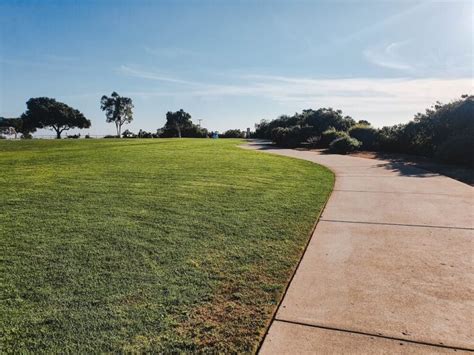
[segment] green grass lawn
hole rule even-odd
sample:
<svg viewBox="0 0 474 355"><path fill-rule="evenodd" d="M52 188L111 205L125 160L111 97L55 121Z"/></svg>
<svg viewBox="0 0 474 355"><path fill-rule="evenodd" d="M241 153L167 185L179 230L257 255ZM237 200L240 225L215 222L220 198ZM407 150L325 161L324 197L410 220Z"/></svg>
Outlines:
<svg viewBox="0 0 474 355"><path fill-rule="evenodd" d="M327 169L308 162L238 148L239 140L182 139L102 140L62 140L0 141L0 282L1 286L0 315L0 352L62 352L161 351L227 351L250 352L255 350L288 281L301 255L312 227L333 186L334 177Z"/></svg>

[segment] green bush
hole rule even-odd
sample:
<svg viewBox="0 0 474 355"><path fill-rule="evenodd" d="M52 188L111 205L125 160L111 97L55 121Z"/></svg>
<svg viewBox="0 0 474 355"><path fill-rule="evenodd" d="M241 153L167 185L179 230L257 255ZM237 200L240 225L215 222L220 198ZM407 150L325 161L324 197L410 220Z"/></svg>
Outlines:
<svg viewBox="0 0 474 355"><path fill-rule="evenodd" d="M311 136L306 140L305 145L309 148L317 148L319 145L320 141L320 137L316 136Z"/></svg>
<svg viewBox="0 0 474 355"><path fill-rule="evenodd" d="M463 95L460 99L447 104L442 104L438 102L423 113L416 114L413 120L405 124L401 124L390 127L384 127L379 130L377 149L388 152L401 153L431 157L464 164L469 161L469 156L473 154L472 148L464 152L461 151L462 147L469 149L469 145L465 137L474 137L474 96Z"/></svg>
<svg viewBox="0 0 474 355"><path fill-rule="evenodd" d="M78 139L80 138L80 134L75 134L77 135L69 135L65 138L70 139Z"/></svg>
<svg viewBox="0 0 474 355"><path fill-rule="evenodd" d="M317 110L310 109L304 110L300 113L296 113L292 116L284 115L280 116L276 119L271 121L263 120L258 124L256 125L256 129L254 134L254 138L258 138L271 139L273 130L278 127L285 128L289 128L297 126L303 127L310 127L312 133L304 139L306 139L312 136L320 136L324 131L329 129L332 127L340 131L346 131L357 123L349 116L344 116L341 110L335 110L331 108L321 108ZM306 142L305 140L301 140L300 143Z"/></svg>
<svg viewBox="0 0 474 355"><path fill-rule="evenodd" d="M360 145L361 147L361 141L360 143L357 139L349 137L347 134L343 137L339 138L330 143L329 148L330 152L338 154L346 154L355 150L359 149Z"/></svg>
<svg viewBox="0 0 474 355"><path fill-rule="evenodd" d="M245 138L245 132L244 132L239 129L231 129L226 131L222 134L219 134L219 137L222 138Z"/></svg>
<svg viewBox="0 0 474 355"><path fill-rule="evenodd" d="M126 130L122 133L122 137L125 138L136 138L137 136L137 135L133 133L133 132L128 129Z"/></svg>
<svg viewBox="0 0 474 355"><path fill-rule="evenodd" d="M457 136L449 139L442 144L437 150L434 157L446 163L468 165L466 166L474 167L474 141L472 136Z"/></svg>
<svg viewBox="0 0 474 355"><path fill-rule="evenodd" d="M300 126L294 126L292 127L286 127L288 128L278 127L273 129L271 136L274 143L279 146L292 148L297 147L300 143L299 134Z"/></svg>
<svg viewBox="0 0 474 355"><path fill-rule="evenodd" d="M274 128L271 135L272 141L277 145L283 147L292 148L300 146L304 142L311 136L313 135L312 128L308 126L302 127L298 126L286 127L288 128L278 127Z"/></svg>
<svg viewBox="0 0 474 355"><path fill-rule="evenodd" d="M320 140L319 145L322 148L328 148L330 144L330 143L339 138L346 137L347 135L346 133L342 131L338 131L334 128L330 128L322 133Z"/></svg>
<svg viewBox="0 0 474 355"><path fill-rule="evenodd" d="M153 133L145 131L145 130L140 129L137 135L138 138L154 138L154 137Z"/></svg>
<svg viewBox="0 0 474 355"><path fill-rule="evenodd" d="M365 124L359 124L354 126L349 129L349 133L350 137L354 138L361 142L361 146L360 149L365 150L375 150L378 146L378 138L379 134L377 129Z"/></svg>
<svg viewBox="0 0 474 355"><path fill-rule="evenodd" d="M181 129L181 136L184 138L207 138L209 134L208 130L197 125L191 123ZM178 132L174 126L166 125L164 127L158 130L156 136L162 138L167 138L178 137Z"/></svg>

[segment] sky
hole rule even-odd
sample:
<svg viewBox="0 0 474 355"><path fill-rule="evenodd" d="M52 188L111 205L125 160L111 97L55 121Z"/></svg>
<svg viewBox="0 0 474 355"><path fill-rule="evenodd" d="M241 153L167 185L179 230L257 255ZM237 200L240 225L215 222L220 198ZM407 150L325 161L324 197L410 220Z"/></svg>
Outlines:
<svg viewBox="0 0 474 355"><path fill-rule="evenodd" d="M367 120L377 127L405 122L437 101L448 102L473 91L473 1L294 1L185 0L165 1L87 1L50 0L34 1L0 0L0 117L17 117L25 111L28 98L43 96L52 97L79 110L92 121L92 127L82 133L95 135L114 134L114 125L105 123L105 115L100 109L100 97L115 92L132 98L134 105L134 121L126 127L135 132L141 129L153 131L164 125L166 112L183 109L191 114L194 122L202 118L202 125L210 130L245 129L264 119L273 119L282 114L292 114L308 108L333 107L358 120ZM38 134L53 134L49 130Z"/></svg>

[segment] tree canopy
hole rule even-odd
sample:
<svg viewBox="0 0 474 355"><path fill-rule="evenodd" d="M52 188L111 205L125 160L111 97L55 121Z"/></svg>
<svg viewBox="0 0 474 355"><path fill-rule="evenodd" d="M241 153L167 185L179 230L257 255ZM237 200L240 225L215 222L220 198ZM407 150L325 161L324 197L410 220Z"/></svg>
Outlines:
<svg viewBox="0 0 474 355"><path fill-rule="evenodd" d="M166 120L165 129L175 129L179 138L183 137L182 136L182 131L187 128L194 126L191 120L191 115L182 109L178 111L174 112L169 111L166 115Z"/></svg>
<svg viewBox="0 0 474 355"><path fill-rule="evenodd" d="M290 147L306 146L311 145L320 148L327 148L334 140L345 138L337 143L345 148L401 153L419 155L436 158L445 162L461 164L474 167L474 95L464 95L459 99L446 104L437 102L423 113L417 113L412 120L407 123L384 127L379 129L371 126L369 121L361 120L356 123L350 116L343 116L342 111L329 108L323 108L316 110L308 109L290 116L284 115L272 121L262 120L256 127L254 137L270 139L279 146ZM361 144L354 144L349 138L356 139Z"/></svg>
<svg viewBox="0 0 474 355"><path fill-rule="evenodd" d="M31 133L36 132L36 127L32 126L32 122L28 121L25 121L21 118L8 118L0 117L0 132L9 134L13 133L16 137L18 133L22 134L22 138L31 138ZM11 132L13 128L14 132Z"/></svg>
<svg viewBox="0 0 474 355"><path fill-rule="evenodd" d="M331 128L333 128L339 131L346 131L357 123L349 116L344 116L341 110L335 110L331 108L321 108L316 110L310 109L303 110L302 113L295 113L293 116L283 115L272 121L267 121L263 120L258 124L256 126L255 137L260 138L271 139L276 135L271 132L277 128L286 128L293 133L289 134L297 140L296 136L298 131L304 131L305 133L300 138L304 140L310 136L319 136L325 131ZM278 130L281 134L284 131Z"/></svg>
<svg viewBox="0 0 474 355"><path fill-rule="evenodd" d="M86 119L84 115L79 111L67 105L52 98L42 97L28 99L26 112L21 115L21 128L25 131L33 131L37 128L49 128L56 132L56 138L61 139L61 132L74 128L89 128L91 124L90 120Z"/></svg>
<svg viewBox="0 0 474 355"><path fill-rule="evenodd" d="M133 119L133 110L134 106L131 98L125 97L120 96L117 92L113 92L110 97L104 95L101 99L101 109L106 112L106 123L115 123L116 128L117 132L117 136L120 137L121 133L121 129L124 124L130 123Z"/></svg>
<svg viewBox="0 0 474 355"><path fill-rule="evenodd" d="M13 134L16 136L19 131L18 130L19 126L19 122L21 122L21 120L14 118L10 118L0 117L0 134L12 135Z"/></svg>

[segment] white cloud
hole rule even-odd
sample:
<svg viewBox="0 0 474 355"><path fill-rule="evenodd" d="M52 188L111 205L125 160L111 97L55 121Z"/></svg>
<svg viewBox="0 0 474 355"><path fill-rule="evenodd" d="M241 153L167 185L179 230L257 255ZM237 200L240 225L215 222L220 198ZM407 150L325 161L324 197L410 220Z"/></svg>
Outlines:
<svg viewBox="0 0 474 355"><path fill-rule="evenodd" d="M457 98L466 93L472 93L474 88L472 78L429 78L417 79L403 77L399 78L345 78L325 79L303 78L283 76L253 75L244 75L222 84L185 80L164 75L160 75L123 66L121 72L132 77L176 84L171 89L161 85L159 90L154 91L128 92L129 95L141 97L167 96L176 97L181 100L194 98L205 99L212 99L230 97L254 97L272 101L292 111L308 108L329 107L340 108L346 113L358 119L370 119L377 125L398 123L412 118L415 113L423 110L438 100L444 102Z"/></svg>
<svg viewBox="0 0 474 355"><path fill-rule="evenodd" d="M387 44L371 46L363 51L365 58L371 63L377 66L396 70L402 72L406 75L421 77L443 77L448 78L472 76L472 60L473 56L468 47L460 47L454 48L440 47L435 43L422 42L413 40L407 40L403 41L398 41Z"/></svg>
<svg viewBox="0 0 474 355"><path fill-rule="evenodd" d="M376 65L387 68L401 70L401 71L412 72L414 71L414 67L404 61L400 53L400 49L401 49L409 43L409 41L403 41L399 42L393 42L385 46L382 49L378 48L373 48L364 50L364 55L368 61Z"/></svg>
<svg viewBox="0 0 474 355"><path fill-rule="evenodd" d="M173 77L169 77L165 75L161 75L158 73L136 69L129 66L123 65L118 68L119 72L126 75L139 78L167 82L171 83L189 85L193 85L194 83L189 81L183 80L178 79Z"/></svg>

